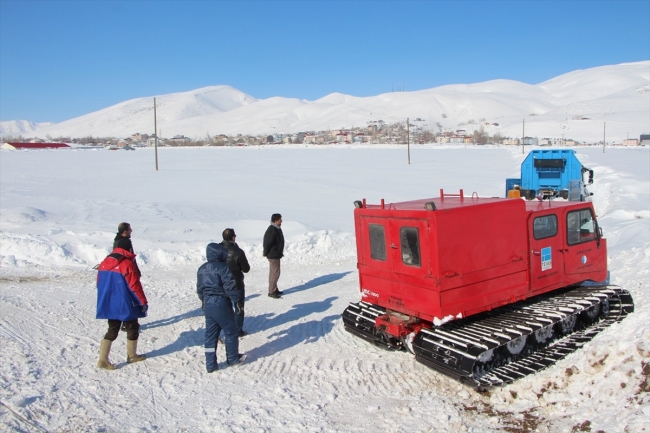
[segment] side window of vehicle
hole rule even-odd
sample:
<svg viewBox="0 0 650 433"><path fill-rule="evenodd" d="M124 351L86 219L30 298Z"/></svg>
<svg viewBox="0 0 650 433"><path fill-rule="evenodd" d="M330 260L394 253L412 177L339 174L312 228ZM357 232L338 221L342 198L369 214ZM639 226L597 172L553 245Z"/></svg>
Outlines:
<svg viewBox="0 0 650 433"><path fill-rule="evenodd" d="M572 211L567 214L567 242L569 245L573 245L594 240L596 239L596 225L591 212L589 208L576 211Z"/></svg>
<svg viewBox="0 0 650 433"><path fill-rule="evenodd" d="M533 234L535 239L538 240L546 238L555 236L558 232L558 223L556 215L549 215L545 216L534 218L533 225Z"/></svg>
<svg viewBox="0 0 650 433"><path fill-rule="evenodd" d="M407 265L420 267L420 260L419 237L418 229L414 227L401 227L400 232L401 254L403 263Z"/></svg>
<svg viewBox="0 0 650 433"><path fill-rule="evenodd" d="M386 261L386 247L384 227L379 224L369 224L370 254L372 259L377 260Z"/></svg>

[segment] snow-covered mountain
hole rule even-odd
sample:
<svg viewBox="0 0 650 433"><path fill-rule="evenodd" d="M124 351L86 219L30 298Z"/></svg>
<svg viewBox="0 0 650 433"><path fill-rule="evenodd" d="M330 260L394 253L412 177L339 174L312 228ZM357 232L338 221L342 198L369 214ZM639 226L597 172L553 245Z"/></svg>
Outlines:
<svg viewBox="0 0 650 433"><path fill-rule="evenodd" d="M179 134L191 137L203 137L207 134L251 134L288 133L364 126L370 121L382 120L389 123L422 117L427 129L466 129L470 132L483 126L491 135L498 132L505 136L520 137L524 119L526 135L545 137L564 137L587 141L600 140L603 135L603 122L607 123L607 140L616 140L650 131L650 60L574 71L536 85L532 85L510 80L494 80L481 83L448 85L419 91L390 93L369 97L358 97L334 93L314 101L280 97L257 99L229 86L213 86L191 91L157 96L158 128L164 138ZM32 136L110 136L125 137L137 132L153 133L153 97L133 99L74 119L34 130Z"/></svg>
<svg viewBox="0 0 650 433"><path fill-rule="evenodd" d="M0 135L5 136L30 134L40 128L45 128L56 124L52 122L35 123L27 120L14 120L10 121L0 121Z"/></svg>

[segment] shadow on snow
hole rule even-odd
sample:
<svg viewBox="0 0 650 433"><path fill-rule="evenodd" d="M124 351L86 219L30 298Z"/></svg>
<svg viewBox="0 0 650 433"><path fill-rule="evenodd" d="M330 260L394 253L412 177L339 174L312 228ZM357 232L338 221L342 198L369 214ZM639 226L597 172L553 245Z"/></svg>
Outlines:
<svg viewBox="0 0 650 433"><path fill-rule="evenodd" d="M200 328L200 329L184 331L180 333L177 339L173 342L165 346L146 353L148 359L166 355L184 350L186 348L196 346L204 346L205 336L205 328Z"/></svg>
<svg viewBox="0 0 650 433"><path fill-rule="evenodd" d="M320 320L314 320L306 322L298 323L288 328L269 335L270 341L260 346L247 351L249 362L254 362L262 358L273 355L284 350L299 344L304 344L316 342L320 338L329 333L340 319L340 314L328 316Z"/></svg>
<svg viewBox="0 0 650 433"><path fill-rule="evenodd" d="M273 313L265 313L260 315L245 317L244 328L252 333L256 333L263 330L272 328L292 321L296 321L313 313L320 313L325 312L331 308L333 301L339 297L333 296L321 301L319 301L293 305L289 311L276 315Z"/></svg>
<svg viewBox="0 0 650 433"><path fill-rule="evenodd" d="M262 358L304 342L308 343L314 342L331 331L336 321L340 318L340 314L335 314L322 319L297 323L289 328L272 334L268 337L270 341L248 352L251 360ZM334 300L339 297L332 296L324 300L294 305L290 310L278 315L267 313L255 316L246 316L245 327L252 334L290 322L295 322L313 313L323 313L330 309ZM194 346L203 346L204 342L205 328L181 332L176 340L166 346L147 353L148 358L167 355ZM285 295L309 289L336 281L351 273L349 271L321 276L313 279L301 285L285 290ZM168 318L142 324L140 330L145 330L170 325L186 319L203 316L201 307L191 311ZM246 301L260 296L260 294L252 294L246 297Z"/></svg>
<svg viewBox="0 0 650 433"><path fill-rule="evenodd" d="M294 287L286 289L283 291L285 295L294 293L314 288L315 287L333 282L341 279L353 271L346 271L348 272L334 273L317 277L301 285Z"/></svg>
<svg viewBox="0 0 650 433"><path fill-rule="evenodd" d="M197 309L181 314L168 318L146 323L142 323L140 326L140 330L146 330L159 327L170 325L181 321L187 319L195 317L200 317L204 315L202 310L199 306Z"/></svg>

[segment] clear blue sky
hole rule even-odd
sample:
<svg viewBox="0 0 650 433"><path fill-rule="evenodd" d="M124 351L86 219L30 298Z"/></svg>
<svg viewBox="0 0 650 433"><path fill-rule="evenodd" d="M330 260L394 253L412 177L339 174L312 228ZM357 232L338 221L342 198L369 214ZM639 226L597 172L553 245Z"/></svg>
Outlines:
<svg viewBox="0 0 650 433"><path fill-rule="evenodd" d="M584 1L263 1L61 1L0 0L0 120L63 121L133 98L179 92L219 84L230 85L258 99L279 96L314 100L333 92L362 96L378 95L402 85L407 92L448 84L471 83L503 78L536 84L572 70L650 59L650 4L649 0Z"/></svg>

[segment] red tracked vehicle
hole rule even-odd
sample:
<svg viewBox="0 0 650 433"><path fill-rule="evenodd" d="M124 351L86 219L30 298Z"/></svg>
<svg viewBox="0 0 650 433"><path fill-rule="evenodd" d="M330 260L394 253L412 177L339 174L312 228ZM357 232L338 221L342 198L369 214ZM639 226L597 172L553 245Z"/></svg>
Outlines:
<svg viewBox="0 0 650 433"><path fill-rule="evenodd" d="M342 315L346 330L381 346L412 351L418 361L471 386L482 388L509 383L552 364L588 341L603 328L621 319L635 308L627 290L608 285L607 249L591 203L560 201L529 202L519 199L481 198L477 195L445 194L441 189L439 198L396 203L372 205L363 200L355 202L355 223L361 302L351 303Z"/></svg>

